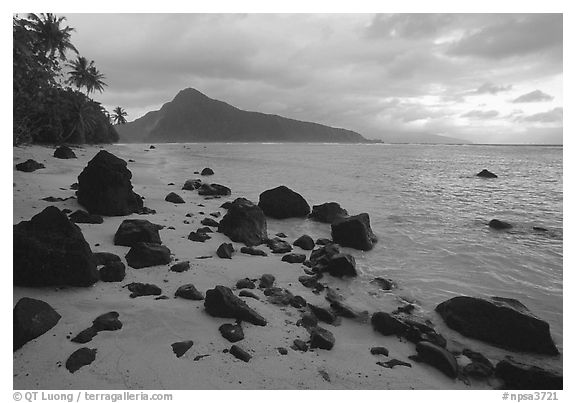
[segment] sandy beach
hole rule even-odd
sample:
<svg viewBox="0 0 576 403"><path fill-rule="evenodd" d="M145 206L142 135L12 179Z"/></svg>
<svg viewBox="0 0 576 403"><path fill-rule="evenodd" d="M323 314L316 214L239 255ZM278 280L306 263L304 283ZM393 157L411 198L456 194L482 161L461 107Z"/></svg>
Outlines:
<svg viewBox="0 0 576 403"><path fill-rule="evenodd" d="M195 192L180 191L185 179L201 177L191 172L203 169L191 162L189 178L161 178L154 174L159 162L169 157L160 147L146 152L148 144L132 148L133 153L121 154L118 146L105 147L120 158L136 160L128 165L133 175L134 190L145 197L145 206L156 210L158 214L145 216L105 217L103 224L78 224L93 252L111 252L123 258L130 248L113 245L113 236L123 220L129 218L143 218L166 227L159 232L163 243L171 249L173 262L189 260L192 268L184 273L169 272L170 265L152 267L136 270L128 267L125 280L119 283L99 282L88 288L60 287L35 288L14 287L13 304L24 296L48 302L62 317L58 325L14 353L14 389L437 389L488 388L487 384L466 385L463 381L450 379L436 369L425 364L412 362L412 368L399 366L389 369L376 365L381 358L370 353L370 347L384 346L390 350L389 357L409 362L408 356L415 354L414 345L395 336L386 337L378 334L366 323L345 319L337 326L325 325L335 335L336 343L332 350L296 351L290 348L294 339L308 340L305 328L296 325L301 313L291 306L282 307L268 303L261 290L252 290L261 300L246 298L248 305L269 321L265 327L243 323L245 338L237 344L254 356L249 362L240 361L224 350L232 345L219 334L218 327L234 320L215 318L205 312L203 302L174 298L175 291L182 284L193 283L202 293L218 284L233 288L237 280L247 277L255 279L266 273L275 275L277 285L305 298L310 303L325 305L323 293L316 295L297 281L304 266L282 262L281 257L269 253L267 257L251 256L239 253L240 244L234 244L236 252L231 260L218 258L215 253L218 246L230 239L216 232L205 244L187 240L188 233L202 226L199 222L211 212L226 212L219 206L225 201L244 196L233 192L231 197L207 200ZM14 172L14 224L29 219L49 205L75 210L81 208L75 199L51 203L39 199L49 196L65 198L75 195L70 187L87 163L101 148L90 146L75 149L77 159L60 160L53 157L51 147L27 146L14 149L14 165L31 157L47 167L32 173ZM101 332L86 346L97 349L97 357L93 363L72 374L63 365L70 354L81 346L68 340L90 325L94 318L109 311L117 311L124 327L119 331ZM122 286L132 282L152 283L160 287L167 299L156 300L151 296L130 299L128 290ZM372 306L354 306L359 309L391 311L399 306L393 299L375 299ZM195 345L178 359L171 350L171 343L191 339ZM163 198L171 191L178 192L187 202L179 205L166 202ZM341 290L345 281L327 276L324 281L335 290ZM344 295L348 303L355 303L354 295ZM278 354L279 346L288 349L288 355ZM220 182L233 189L235 184ZM273 235L273 225L269 225L269 232ZM294 246L294 252L305 252ZM198 259L209 254L212 258ZM218 173L218 165L211 167Z"/></svg>

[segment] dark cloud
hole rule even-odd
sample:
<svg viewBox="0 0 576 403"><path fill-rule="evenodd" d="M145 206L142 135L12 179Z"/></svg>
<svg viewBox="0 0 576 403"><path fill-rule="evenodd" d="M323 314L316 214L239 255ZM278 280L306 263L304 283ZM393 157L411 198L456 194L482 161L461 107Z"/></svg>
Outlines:
<svg viewBox="0 0 576 403"><path fill-rule="evenodd" d="M427 14L412 13L408 14L393 14L389 15L383 14L376 14L366 30L367 37L372 38L405 38L409 39L422 38L433 39L436 35L449 29L451 23L456 20L456 16L452 14Z"/></svg>
<svg viewBox="0 0 576 403"><path fill-rule="evenodd" d="M542 102L546 102L551 101L555 98L545 93L540 90L537 90L524 94L518 97L510 102L517 103L523 103Z"/></svg>
<svg viewBox="0 0 576 403"><path fill-rule="evenodd" d="M483 110L472 110L460 116L462 117L474 119L491 119L495 118L499 116L499 112L495 110L481 111Z"/></svg>
<svg viewBox="0 0 576 403"><path fill-rule="evenodd" d="M484 94L489 94L494 95L499 93L508 91L512 89L512 85L498 85L491 83L484 83L474 91L470 94L475 94L479 95Z"/></svg>
<svg viewBox="0 0 576 403"><path fill-rule="evenodd" d="M521 117L517 118L517 120L528 122L551 123L563 123L563 108L558 107L545 112L543 112Z"/></svg>
<svg viewBox="0 0 576 403"><path fill-rule="evenodd" d="M496 23L488 25L476 30L470 30L464 37L453 44L449 51L452 55L478 57L490 59L501 59L538 53L542 53L561 59L562 55L563 14L529 14L527 15L512 15L507 19L498 18Z"/></svg>

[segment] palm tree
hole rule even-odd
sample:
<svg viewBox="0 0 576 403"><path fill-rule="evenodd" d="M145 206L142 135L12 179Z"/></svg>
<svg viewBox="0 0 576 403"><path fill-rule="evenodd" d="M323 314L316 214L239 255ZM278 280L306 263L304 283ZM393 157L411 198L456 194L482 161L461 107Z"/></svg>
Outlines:
<svg viewBox="0 0 576 403"><path fill-rule="evenodd" d="M61 27L61 24L67 19L63 16L58 18L55 14L49 13L46 14L42 13L38 15L32 13L28 15L27 27L36 35L38 41L37 45L40 50L51 57L58 55L59 59L63 60L67 59L65 55L68 50L79 53L71 42L71 33L75 30L69 26Z"/></svg>
<svg viewBox="0 0 576 403"><path fill-rule="evenodd" d="M78 89L85 87L87 91L87 95L96 90L102 93L104 86L108 85L102 80L106 77L94 67L94 61L89 61L84 57L78 56L76 60L68 64L68 66L71 70L69 73L69 77L66 82L75 85Z"/></svg>
<svg viewBox="0 0 576 403"><path fill-rule="evenodd" d="M113 113L112 118L115 124L124 124L128 121L124 118L128 115L127 113L122 107L118 106L117 107L113 109Z"/></svg>

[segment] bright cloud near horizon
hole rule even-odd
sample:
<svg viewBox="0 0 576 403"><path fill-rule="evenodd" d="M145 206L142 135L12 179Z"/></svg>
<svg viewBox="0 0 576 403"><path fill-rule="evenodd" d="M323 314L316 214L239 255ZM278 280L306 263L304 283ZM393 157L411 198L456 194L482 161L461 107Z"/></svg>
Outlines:
<svg viewBox="0 0 576 403"><path fill-rule="evenodd" d="M133 120L171 100L180 90L190 87L242 109L262 112L354 130L373 140L423 133L441 135L483 143L562 143L563 114L562 71L562 14L150 14L66 14L68 24L76 29L72 38L80 54L93 61L105 75L108 88L94 97L110 110L119 105L127 110L129 120Z"/></svg>

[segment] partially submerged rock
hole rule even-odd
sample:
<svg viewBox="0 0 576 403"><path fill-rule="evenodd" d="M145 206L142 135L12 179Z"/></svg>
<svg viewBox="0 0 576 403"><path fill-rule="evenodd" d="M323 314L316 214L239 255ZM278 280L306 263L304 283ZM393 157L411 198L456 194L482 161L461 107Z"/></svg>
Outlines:
<svg viewBox="0 0 576 403"><path fill-rule="evenodd" d="M57 324L61 317L48 303L40 300L24 297L19 300L13 310L13 352L19 349L29 341L38 337L50 330Z"/></svg>
<svg viewBox="0 0 576 403"><path fill-rule="evenodd" d="M310 212L310 206L302 196L285 186L281 186L268 190L260 194L258 206L262 209L265 215L273 218L282 219L294 217L306 217Z"/></svg>
<svg viewBox="0 0 576 403"><path fill-rule="evenodd" d="M133 246L139 242L144 242L154 244L160 244L162 243L160 238L159 231L163 226L149 222L148 220L140 219L127 219L122 222L115 234L114 239L114 244L122 246Z"/></svg>
<svg viewBox="0 0 576 403"><path fill-rule="evenodd" d="M516 390L563 390L563 377L561 374L535 366L520 363L509 357L497 363L495 370L496 376L504 381L504 388Z"/></svg>
<svg viewBox="0 0 576 403"><path fill-rule="evenodd" d="M353 277L357 276L356 265L355 259L352 255L339 253L331 257L331 258L327 263L324 270L334 277Z"/></svg>
<svg viewBox="0 0 576 403"><path fill-rule="evenodd" d="M238 198L228 206L228 212L222 219L219 224L218 231L226 235L234 242L241 242L248 246L253 246L261 244L268 238L267 231L267 225L265 216L261 208L257 206L247 199L242 198Z"/></svg>
<svg viewBox="0 0 576 403"><path fill-rule="evenodd" d="M314 205L310 214L309 218L315 221L332 224L336 220L340 218L348 217L348 212L344 209L336 202L329 202L319 205Z"/></svg>
<svg viewBox="0 0 576 403"><path fill-rule="evenodd" d="M203 183L198 189L198 194L204 196L226 196L231 194L231 190L227 187L222 185L216 184L209 184Z"/></svg>
<svg viewBox="0 0 576 403"><path fill-rule="evenodd" d="M549 324L533 315L525 306L515 299L496 297L488 299L459 296L443 302L434 309L439 313L449 327L466 336L504 347L520 351L532 352L551 355L560 354L551 337Z"/></svg>
<svg viewBox="0 0 576 403"><path fill-rule="evenodd" d="M202 182L200 179L188 179L190 180L186 180L182 188L184 190L195 190L199 188L201 186Z"/></svg>
<svg viewBox="0 0 576 403"><path fill-rule="evenodd" d="M54 285L89 286L98 281L98 273L92 252L79 227L70 221L67 216L54 206L49 206L29 221L23 221L13 227L13 280L15 286L50 286Z"/></svg>
<svg viewBox="0 0 576 403"><path fill-rule="evenodd" d="M359 215L338 219L332 223L331 228L332 240L340 245L366 251L371 250L377 241L377 238L371 230L369 216L366 212Z"/></svg>
<svg viewBox="0 0 576 403"><path fill-rule="evenodd" d="M482 171L477 174L476 175L476 176L486 178L495 178L499 177L495 174L486 169L483 169Z"/></svg>
<svg viewBox="0 0 576 403"><path fill-rule="evenodd" d="M489 227L494 229L499 230L509 229L513 227L512 224L497 219L493 219L488 223Z"/></svg>
<svg viewBox="0 0 576 403"><path fill-rule="evenodd" d="M133 191L131 182L132 174L127 167L127 162L102 149L86 166L78 178L78 189L76 193L78 199L78 203L85 207L91 214L98 214L108 216L123 216L142 210L143 206L142 198Z"/></svg>
<svg viewBox="0 0 576 403"><path fill-rule="evenodd" d="M233 294L229 288L219 285L212 289L207 291L204 304L206 312L212 316L227 318L232 318L244 321L260 326L264 326L268 323L264 318L251 308L242 300Z"/></svg>
<svg viewBox="0 0 576 403"><path fill-rule="evenodd" d="M126 260L129 266L136 269L160 265L164 265L170 263L171 260L170 255L170 251L166 246L157 244L143 242L139 242L134 244L126 256Z"/></svg>

